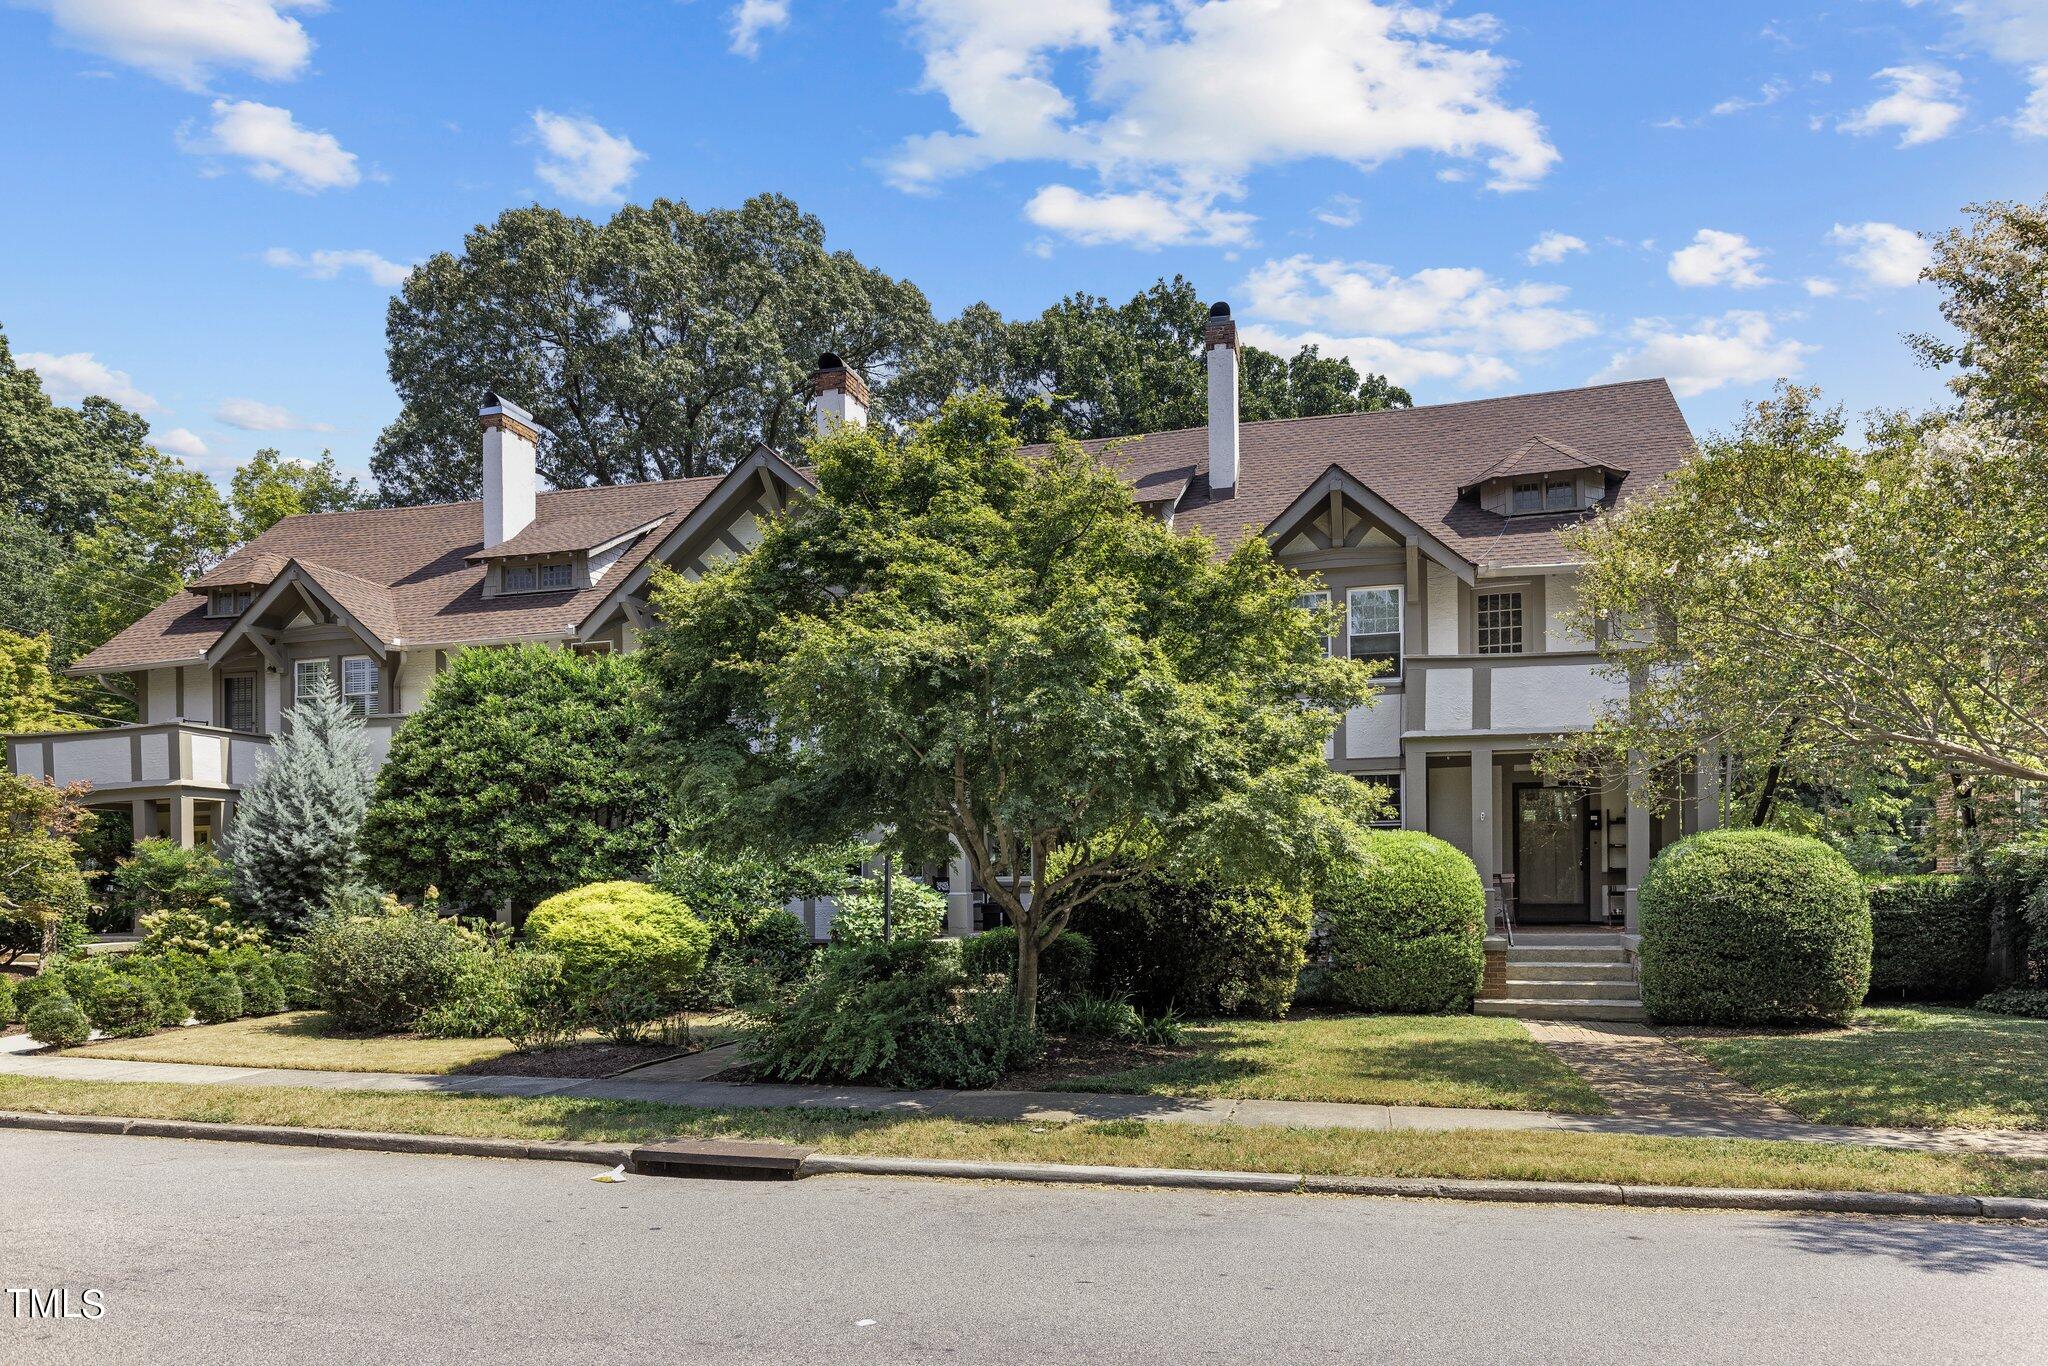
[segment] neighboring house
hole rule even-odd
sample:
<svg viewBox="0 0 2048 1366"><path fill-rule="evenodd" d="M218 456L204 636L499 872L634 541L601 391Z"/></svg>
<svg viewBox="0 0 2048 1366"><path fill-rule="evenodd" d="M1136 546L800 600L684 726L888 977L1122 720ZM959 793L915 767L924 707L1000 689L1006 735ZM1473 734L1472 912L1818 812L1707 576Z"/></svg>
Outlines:
<svg viewBox="0 0 2048 1366"><path fill-rule="evenodd" d="M1654 491L1693 447L1669 387L1654 380L1404 410L1238 424L1236 329L1223 304L1208 323L1209 424L1118 443L1103 456L1130 477L1142 505L1178 529L1201 529L1224 545L1263 534L1289 566L1319 577L1348 622L1333 651L1388 662L1377 703L1347 715L1328 751L1336 769L1385 786L1399 824L1440 835L1470 854L1491 889L1499 873L1516 877L1522 919L1585 923L1633 912L1633 893L1655 850L1713 817L1706 769L1655 819L1619 775L1597 791L1544 786L1531 763L1548 736L1585 727L1622 686L1564 621L1577 599L1577 571L1559 533L1616 501ZM648 622L647 581L657 564L694 576L756 542L761 521L812 490L807 475L764 446L724 476L538 493L531 417L490 395L481 410L485 496L478 502L288 517L71 668L74 674L131 674L140 703L139 723L92 732L13 736L7 744L11 771L93 784L92 803L128 809L139 832L205 843L227 827L239 788L296 700L336 691L365 715L379 756L455 648L538 640L580 650L633 650ZM867 394L861 378L827 355L814 378L814 408L821 423L866 421ZM976 899L960 862L948 880L953 930L975 929Z"/></svg>

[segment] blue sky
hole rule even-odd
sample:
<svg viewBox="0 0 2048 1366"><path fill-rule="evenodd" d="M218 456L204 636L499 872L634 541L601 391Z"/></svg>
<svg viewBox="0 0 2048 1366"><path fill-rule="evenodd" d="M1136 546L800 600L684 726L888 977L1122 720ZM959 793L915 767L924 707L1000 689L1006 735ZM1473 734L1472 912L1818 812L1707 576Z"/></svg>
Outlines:
<svg viewBox="0 0 2048 1366"><path fill-rule="evenodd" d="M0 326L62 398L98 389L145 410L161 444L218 473L266 444L364 469L375 434L397 411L383 368L383 308L404 268L507 207L535 201L594 215L661 195L709 208L780 190L825 221L832 244L921 285L946 316L981 298L1020 316L1076 289L1123 298L1161 274L1184 273L1268 346L1315 340L1407 384L1424 403L1665 373L1698 432L1725 426L1781 373L1818 385L1853 409L1937 400L1939 378L1915 366L1897 336L1940 325L1912 233L1953 226L1964 203L2048 191L2048 0L1843 0L1830 4L1570 2L1410 5L1354 0L1031 0L624 0L601 4L410 4L304 0L0 0L0 293Z"/></svg>

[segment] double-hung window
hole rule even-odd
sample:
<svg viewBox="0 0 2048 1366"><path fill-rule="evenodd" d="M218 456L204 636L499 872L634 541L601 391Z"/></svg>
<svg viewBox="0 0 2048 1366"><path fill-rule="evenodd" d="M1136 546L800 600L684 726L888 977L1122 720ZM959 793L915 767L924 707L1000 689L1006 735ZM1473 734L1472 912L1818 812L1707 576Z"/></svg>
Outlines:
<svg viewBox="0 0 2048 1366"><path fill-rule="evenodd" d="M370 716L379 713L380 687L379 671L375 660L367 656L355 656L342 659L342 701L359 716Z"/></svg>
<svg viewBox="0 0 2048 1366"><path fill-rule="evenodd" d="M332 663L328 658L295 660L293 671L294 684L293 699L295 708L316 700L335 696Z"/></svg>
<svg viewBox="0 0 2048 1366"><path fill-rule="evenodd" d="M1326 591L1316 591L1303 594L1297 599L1297 605L1319 617L1326 613L1330 605L1331 595ZM1330 649L1332 641L1330 637L1325 639L1326 651Z"/></svg>
<svg viewBox="0 0 2048 1366"><path fill-rule="evenodd" d="M1387 665L1374 679L1379 682L1399 680L1402 670L1403 640L1403 590L1398 587L1352 588L1348 595L1348 633L1349 655L1355 660L1380 660Z"/></svg>
<svg viewBox="0 0 2048 1366"><path fill-rule="evenodd" d="M1383 812L1368 823L1377 828L1396 829L1401 828L1404 787L1403 774L1354 774L1356 780L1378 790L1384 800Z"/></svg>
<svg viewBox="0 0 2048 1366"><path fill-rule="evenodd" d="M233 731L245 733L256 732L256 678L252 675L229 675L222 678L222 713L226 726Z"/></svg>
<svg viewBox="0 0 2048 1366"><path fill-rule="evenodd" d="M1478 594L1476 598L1477 649L1479 654L1520 654L1524 650L1523 617L1523 595L1519 590Z"/></svg>

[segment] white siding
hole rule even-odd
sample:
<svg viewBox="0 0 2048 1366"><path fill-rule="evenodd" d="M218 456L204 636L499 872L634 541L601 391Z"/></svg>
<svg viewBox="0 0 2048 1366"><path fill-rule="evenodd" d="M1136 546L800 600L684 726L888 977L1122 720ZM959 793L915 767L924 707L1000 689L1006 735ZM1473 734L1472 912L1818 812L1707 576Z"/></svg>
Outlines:
<svg viewBox="0 0 2048 1366"><path fill-rule="evenodd" d="M1468 854L1472 851L1472 810L1471 771L1469 766L1453 766L1429 769L1427 783L1427 803L1428 833L1445 840Z"/></svg>
<svg viewBox="0 0 2048 1366"><path fill-rule="evenodd" d="M190 782L224 784L226 777L226 737L202 734L192 737Z"/></svg>
<svg viewBox="0 0 2048 1366"><path fill-rule="evenodd" d="M1346 715L1346 755L1351 758L1381 758L1397 756L1400 752L1400 738L1402 727L1402 700L1399 696L1382 695L1372 707L1353 707Z"/></svg>
<svg viewBox="0 0 2048 1366"><path fill-rule="evenodd" d="M1607 702L1619 699L1626 685L1601 674L1595 665L1559 665L1495 669L1492 681L1492 725L1495 730L1524 732L1589 728Z"/></svg>
<svg viewBox="0 0 2048 1366"><path fill-rule="evenodd" d="M1580 601L1577 573L1564 573L1547 577L1545 581L1545 627L1546 649L1550 651L1578 651L1591 649L1591 641L1571 631L1565 620L1566 616L1577 609Z"/></svg>
<svg viewBox="0 0 2048 1366"><path fill-rule="evenodd" d="M1461 731L1473 729L1473 671L1469 668L1431 668L1423 675L1424 697L1423 729L1433 732Z"/></svg>
<svg viewBox="0 0 2048 1366"><path fill-rule="evenodd" d="M595 584L602 579L606 572L630 549L638 542L634 540L629 540L598 555L589 556L587 570L590 583Z"/></svg>
<svg viewBox="0 0 2048 1366"><path fill-rule="evenodd" d="M211 670L205 666L191 666L184 670L185 684L184 719L200 724L215 724L215 681Z"/></svg>
<svg viewBox="0 0 2048 1366"><path fill-rule="evenodd" d="M171 749L176 737L170 732L154 732L142 735L139 739L141 755L141 776L144 781L159 782L168 781L172 768Z"/></svg>
<svg viewBox="0 0 2048 1366"><path fill-rule="evenodd" d="M131 775L130 741L124 734L104 737L67 738L54 745L53 766L56 771L52 776L59 785L82 781L100 785L128 783Z"/></svg>
<svg viewBox="0 0 2048 1366"><path fill-rule="evenodd" d="M176 719L178 712L176 701L177 669L155 669L147 672L146 703L143 721L153 723Z"/></svg>
<svg viewBox="0 0 2048 1366"><path fill-rule="evenodd" d="M436 658L434 649L402 651L396 675L396 696L390 700L390 710L396 714L407 715L418 710L422 706L435 675Z"/></svg>

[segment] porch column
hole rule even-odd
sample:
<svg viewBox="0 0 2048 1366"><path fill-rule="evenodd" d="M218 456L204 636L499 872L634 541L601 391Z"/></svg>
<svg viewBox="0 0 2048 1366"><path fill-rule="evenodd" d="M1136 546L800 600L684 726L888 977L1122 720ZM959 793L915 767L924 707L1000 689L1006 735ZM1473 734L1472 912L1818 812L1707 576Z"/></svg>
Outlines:
<svg viewBox="0 0 2048 1366"><path fill-rule="evenodd" d="M195 798L189 795L175 795L169 801L170 819L169 837L181 848L190 849L195 845Z"/></svg>
<svg viewBox="0 0 2048 1366"><path fill-rule="evenodd" d="M1474 747L1470 752L1471 807L1472 811L1472 858L1486 892L1489 908L1496 903L1495 875L1498 870L1497 842L1498 830L1494 807L1494 752L1491 746Z"/></svg>
<svg viewBox="0 0 2048 1366"><path fill-rule="evenodd" d="M1418 745L1406 746L1404 757L1404 775L1402 797L1402 824L1404 829L1428 832L1427 803L1427 755Z"/></svg>
<svg viewBox="0 0 2048 1366"><path fill-rule="evenodd" d="M1627 771L1625 932L1638 933L1638 890L1647 871L1650 860L1650 815L1646 791L1647 777L1632 755Z"/></svg>
<svg viewBox="0 0 2048 1366"><path fill-rule="evenodd" d="M156 837L157 833L154 800L141 798L131 800L131 816L133 827L133 837L136 842Z"/></svg>
<svg viewBox="0 0 2048 1366"><path fill-rule="evenodd" d="M974 934L974 914L971 864L955 842L948 866L948 885L946 919L946 934L951 937L965 938Z"/></svg>

